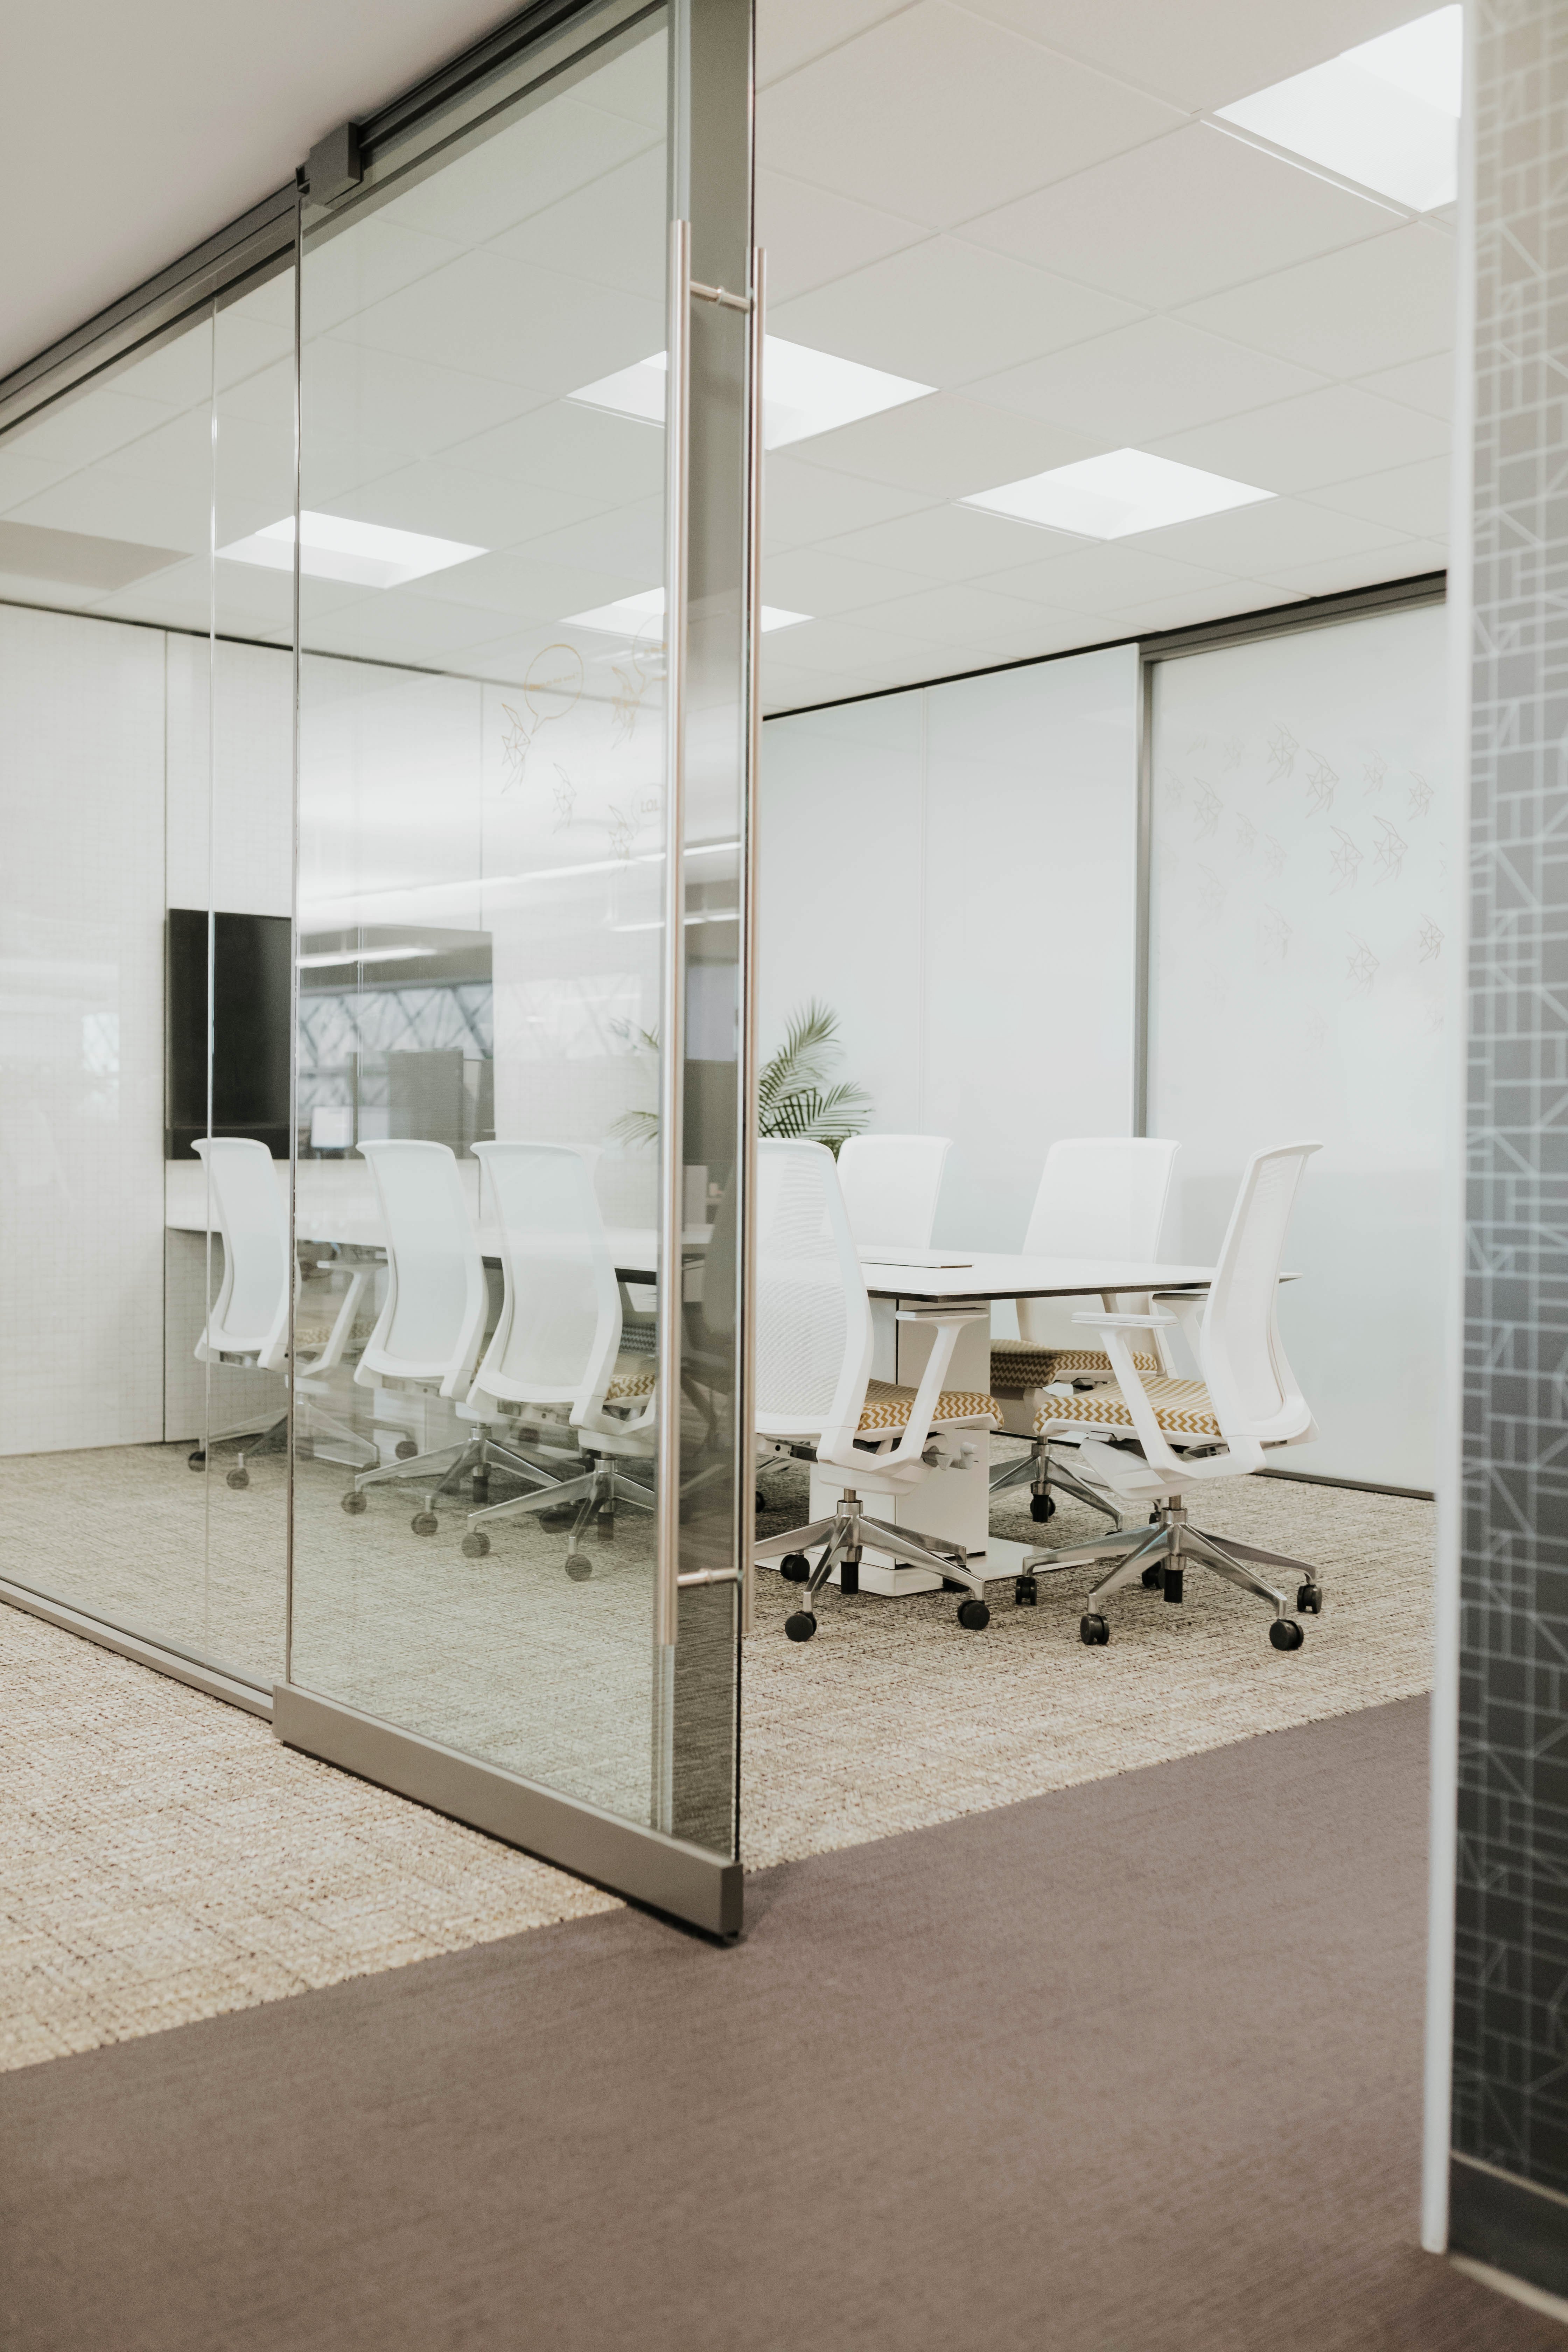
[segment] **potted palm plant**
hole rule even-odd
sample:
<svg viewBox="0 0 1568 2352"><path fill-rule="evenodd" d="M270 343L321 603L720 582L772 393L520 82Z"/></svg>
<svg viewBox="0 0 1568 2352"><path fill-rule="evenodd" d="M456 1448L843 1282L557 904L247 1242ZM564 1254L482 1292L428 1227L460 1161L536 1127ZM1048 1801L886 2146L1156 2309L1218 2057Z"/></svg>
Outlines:
<svg viewBox="0 0 1568 2352"><path fill-rule="evenodd" d="M836 1157L846 1139L865 1130L873 1108L872 1097L855 1081L831 1078L832 1068L842 1054L837 1013L815 999L789 1017L784 1040L759 1071L756 1105L757 1130L762 1137L808 1139L825 1143ZM650 1143L658 1138L658 1111L638 1109L626 1112L609 1130L612 1139L630 1143ZM626 1024L622 1031L638 1050L658 1055L658 1032L634 1032Z"/></svg>

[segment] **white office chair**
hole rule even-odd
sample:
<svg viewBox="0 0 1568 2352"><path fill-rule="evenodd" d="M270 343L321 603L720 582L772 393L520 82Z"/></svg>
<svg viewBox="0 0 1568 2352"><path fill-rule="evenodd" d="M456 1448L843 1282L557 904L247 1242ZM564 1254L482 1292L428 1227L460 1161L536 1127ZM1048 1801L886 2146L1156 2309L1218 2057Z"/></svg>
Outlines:
<svg viewBox="0 0 1568 2352"><path fill-rule="evenodd" d="M1167 1602L1183 1601L1184 1567L1190 1560L1274 1606L1270 1641L1280 1650L1300 1649L1304 1636L1285 1596L1258 1575L1258 1566L1285 1570L1300 1577L1297 1610L1315 1615L1321 1610L1321 1584L1310 1564L1194 1528L1186 1521L1185 1494L1192 1487L1250 1474L1265 1466L1265 1451L1310 1441L1318 1433L1281 1346L1275 1308L1288 1221L1306 1161L1321 1146L1309 1141L1260 1151L1247 1167L1207 1297L1170 1296L1170 1314L1156 1302L1142 1312L1078 1314L1079 1326L1097 1326L1114 1369L1115 1386L1081 1395L1085 1465L1130 1505L1152 1506L1150 1526L1026 1557L1021 1580L1121 1554L1090 1591L1079 1634L1089 1646L1109 1641L1109 1623L1097 1604L1135 1578L1163 1588ZM1133 1341L1180 1319L1202 1371L1200 1381L1150 1375L1139 1370ZM1061 1400L1052 1398L1042 1412L1058 1412Z"/></svg>
<svg viewBox="0 0 1568 2352"><path fill-rule="evenodd" d="M813 1141L765 1140L757 1145L756 1433L776 1455L810 1444L818 1466L902 1489L919 1486L933 1466L932 1434L964 1427L990 1430L995 1419L988 1396L946 1391L943 1384L959 1330L974 1318L975 1309L936 1310L911 1318L932 1325L932 1345L917 1391L871 1380L872 1323L865 1281L831 1153ZM778 1559L785 1580L808 1586L784 1630L792 1641L805 1642L816 1633L816 1601L837 1566L844 1591L857 1591L863 1547L868 1543L967 1589L958 1620L967 1630L980 1631L989 1621L983 1580L969 1570L963 1547L868 1517L853 1485L845 1485L834 1514L755 1545L756 1560ZM814 1569L806 1554L819 1543L823 1550Z"/></svg>
<svg viewBox="0 0 1568 2352"><path fill-rule="evenodd" d="M593 1561L580 1548L589 1519L598 1514L603 1532L611 1532L617 1504L651 1511L656 1502L650 1470L656 1447L657 1367L647 1354L622 1356L620 1289L586 1155L552 1144L497 1141L472 1147L484 1165L501 1232L505 1299L496 1331L476 1376L468 1409L574 1441L589 1466L542 1493L524 1496L470 1513L462 1549L469 1558L490 1551L489 1527L499 1519L575 1503L564 1568L575 1581L592 1575ZM649 1468L647 1484L628 1477L620 1465L629 1460Z"/></svg>
<svg viewBox="0 0 1568 2352"><path fill-rule="evenodd" d="M951 1149L951 1139L938 1135L886 1135L852 1137L840 1147L837 1168L856 1245L869 1244L921 1250L929 1249L945 1161Z"/></svg>
<svg viewBox="0 0 1568 2352"><path fill-rule="evenodd" d="M296 1402L310 1401L313 1429L373 1457L374 1449L356 1433L321 1410L314 1378L336 1369L352 1335L368 1275L356 1269L331 1318L297 1317L295 1364L289 1365L289 1248L288 1205L268 1147L256 1139L199 1138L192 1148L206 1165L224 1255L224 1278L195 1350L198 1361L282 1372ZM204 1470L211 1445L242 1441L226 1484L238 1490L249 1486L247 1456L283 1441L288 1428L288 1409L268 1419L214 1433L187 1457L193 1470ZM296 1266L294 1290L298 1299L300 1280Z"/></svg>
<svg viewBox="0 0 1568 2352"><path fill-rule="evenodd" d="M353 1375L357 1384L374 1388L393 1381L458 1402L467 1397L483 1341L489 1302L488 1283L452 1149L438 1141L396 1139L363 1141L358 1148L371 1166L386 1245L388 1277L381 1313ZM490 1423L475 1414L473 1436L361 1472L342 1502L351 1516L364 1512L368 1486L441 1473L412 1522L415 1533L432 1536L438 1528L436 1503L468 1474L483 1501L492 1466L536 1486L549 1487L561 1483L549 1469L499 1441Z"/></svg>
<svg viewBox="0 0 1568 2352"><path fill-rule="evenodd" d="M1111 1138L1063 1139L1050 1147L1024 1243L1026 1255L1151 1260L1157 1258L1178 1143L1156 1139ZM1121 1525L1116 1506L1052 1458L1052 1441L1074 1433L1070 1420L1058 1426L1039 1417L1054 1389L1109 1381L1114 1376L1108 1354L1087 1344L1090 1335L1077 1326L1073 1300L1020 1299L1017 1307L1021 1339L992 1343L990 1383L1005 1432L1030 1438L1031 1453L1002 1466L991 1478L992 1494L1027 1480L1031 1488L1031 1516L1040 1523L1055 1515L1054 1486ZM1169 1373L1170 1365L1152 1333L1138 1357L1141 1370ZM1131 1297L1126 1304L1136 1312L1148 1301Z"/></svg>

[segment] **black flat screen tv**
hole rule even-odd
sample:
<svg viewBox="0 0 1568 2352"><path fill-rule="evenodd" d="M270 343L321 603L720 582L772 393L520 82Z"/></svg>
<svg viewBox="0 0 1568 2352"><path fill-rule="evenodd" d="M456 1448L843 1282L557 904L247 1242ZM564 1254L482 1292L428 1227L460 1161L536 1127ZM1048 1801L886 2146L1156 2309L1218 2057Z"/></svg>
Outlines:
<svg viewBox="0 0 1568 2352"><path fill-rule="evenodd" d="M215 1135L252 1137L266 1143L275 1159L288 1159L289 1147L291 926L289 918L219 912L213 919L214 1017L211 1128ZM207 1129L208 916L205 909L171 908L168 913L166 998L167 1014L166 1148L170 1159L194 1158L194 1144Z"/></svg>

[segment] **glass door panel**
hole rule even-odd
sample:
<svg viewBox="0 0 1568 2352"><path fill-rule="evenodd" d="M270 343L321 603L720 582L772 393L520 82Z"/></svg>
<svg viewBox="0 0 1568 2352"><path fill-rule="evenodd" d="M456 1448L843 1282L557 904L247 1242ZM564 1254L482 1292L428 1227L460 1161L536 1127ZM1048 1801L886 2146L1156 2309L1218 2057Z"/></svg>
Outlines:
<svg viewBox="0 0 1568 2352"><path fill-rule="evenodd" d="M588 16L595 41L414 164L374 163L359 197L307 212L302 252L296 1237L311 1278L360 1299L336 1360L316 1374L298 1349L290 1683L309 1694L638 1829L733 1855L737 1633L735 1422L742 590L745 320L735 320L738 360L693 392L736 477L709 540L734 536L716 655L703 640L697 788L673 799L665 592L685 487L666 446L669 187L689 176L689 74L675 69L663 11L626 24ZM668 854L675 825L680 948L666 929ZM660 1248L668 1200L679 1203L680 1263ZM715 1580L677 1592L679 1571Z"/></svg>

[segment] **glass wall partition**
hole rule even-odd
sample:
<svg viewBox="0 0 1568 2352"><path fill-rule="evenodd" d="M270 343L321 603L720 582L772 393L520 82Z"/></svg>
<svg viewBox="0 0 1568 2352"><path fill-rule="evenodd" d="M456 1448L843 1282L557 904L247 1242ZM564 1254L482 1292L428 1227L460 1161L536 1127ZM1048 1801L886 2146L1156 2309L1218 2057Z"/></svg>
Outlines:
<svg viewBox="0 0 1568 2352"><path fill-rule="evenodd" d="M239 929L258 933L285 992L266 1016L274 1086L281 1055L284 1106L268 1148L280 1205L287 1176L287 988L292 788L289 605L237 596L213 547L247 512L292 494L291 278L260 276L191 308L154 345L78 394L43 405L0 440L0 727L8 824L0 896L5 1015L0 1047L0 1297L7 1341L0 1373L0 1577L211 1667L261 1695L281 1667L285 1634L286 1492L283 1375L220 1363L204 1339L226 1266L198 1147L224 1117L251 1122L249 1034L225 990ZM245 1443L270 1433L242 1486L230 1484ZM219 950L216 1024L207 1011L215 931Z"/></svg>
<svg viewBox="0 0 1568 2352"><path fill-rule="evenodd" d="M748 12L708 10L731 76L693 95L688 15L599 10L563 46L368 156L358 188L305 209L300 272L300 733L296 1240L310 1297L352 1320L346 1343L319 1375L299 1357L290 1667L278 1718L287 1736L719 1926L736 1897L721 1869L699 1868L700 1899L675 1888L690 1863L730 1864L736 1843L738 1194L745 738L745 389L751 321L741 298L692 326L671 209L689 204L726 287L747 285L747 150L701 120L724 104L745 124ZM259 572L293 554L293 516L279 511L242 551Z"/></svg>

